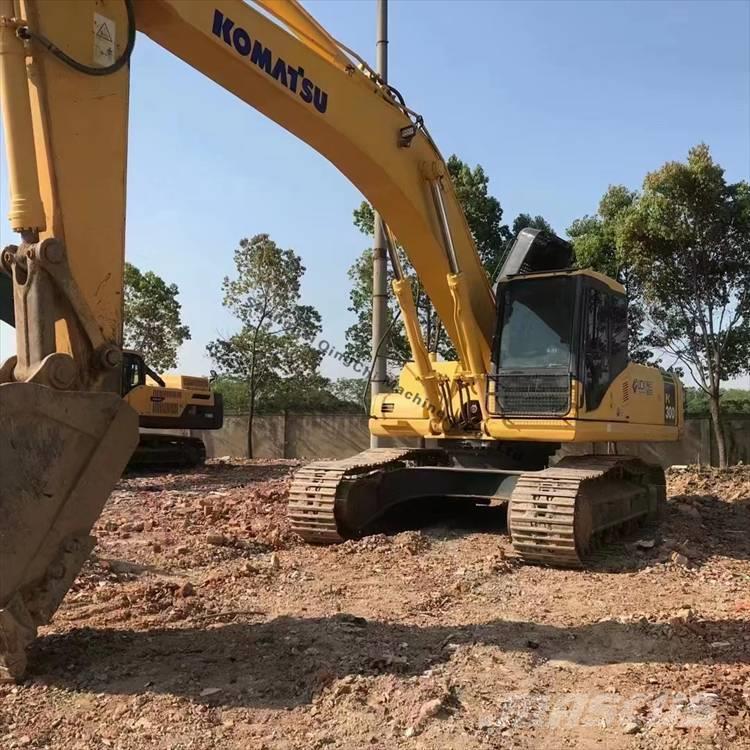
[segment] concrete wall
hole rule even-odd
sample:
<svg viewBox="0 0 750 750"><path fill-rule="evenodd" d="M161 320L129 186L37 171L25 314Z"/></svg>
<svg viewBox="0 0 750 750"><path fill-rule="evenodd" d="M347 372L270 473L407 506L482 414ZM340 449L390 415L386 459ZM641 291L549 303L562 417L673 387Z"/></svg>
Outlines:
<svg viewBox="0 0 750 750"><path fill-rule="evenodd" d="M190 434L203 437L208 457L232 456L237 457L247 457L247 426L248 420L246 416L229 416L224 418L224 424L221 430L211 431L191 431ZM253 427L253 454L255 458L270 458L285 457L285 417L281 415L270 415L272 416L255 417Z"/></svg>
<svg viewBox="0 0 750 750"><path fill-rule="evenodd" d="M362 415L336 414L287 414L255 417L253 432L254 456L258 458L345 458L369 447L368 419ZM676 443L617 444L622 453L634 453L649 461L667 466L674 464L715 464L718 455L709 419L691 419L686 422L683 439ZM191 431L190 434L204 438L209 457L233 456L247 457L247 416L227 416L222 429L217 431ZM731 463L750 463L750 418L735 418L726 421L730 458ZM560 453L565 454L591 452L591 443L564 446ZM598 446L599 452L603 452L603 446Z"/></svg>
<svg viewBox="0 0 750 750"><path fill-rule="evenodd" d="M359 415L314 415L287 415L287 452L290 457L319 458L341 458L350 456L369 447L370 441L367 418Z"/></svg>

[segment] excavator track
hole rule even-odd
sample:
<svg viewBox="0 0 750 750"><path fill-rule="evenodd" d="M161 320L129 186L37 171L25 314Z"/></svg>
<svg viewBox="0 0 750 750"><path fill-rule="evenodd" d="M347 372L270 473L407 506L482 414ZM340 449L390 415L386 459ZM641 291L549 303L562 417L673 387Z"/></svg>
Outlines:
<svg viewBox="0 0 750 750"><path fill-rule="evenodd" d="M515 552L523 561L558 567L582 568L591 553L602 542L609 541L636 523L656 519L666 496L664 474L660 467L646 464L636 458L624 456L571 456L563 459L555 466L542 471L525 473L520 476L511 497L508 513L508 524Z"/></svg>
<svg viewBox="0 0 750 750"><path fill-rule="evenodd" d="M351 477L381 469L406 461L418 459L427 453L422 449L404 448L372 448L346 459L315 462L301 468L295 473L289 492L288 514L294 531L310 544L336 544L344 541L348 536L336 520L336 501L344 480Z"/></svg>
<svg viewBox="0 0 750 750"><path fill-rule="evenodd" d="M141 433L139 443L128 463L127 469L131 471L146 470L163 471L178 468L191 468L205 464L206 454L205 446L201 438L172 435L168 434Z"/></svg>

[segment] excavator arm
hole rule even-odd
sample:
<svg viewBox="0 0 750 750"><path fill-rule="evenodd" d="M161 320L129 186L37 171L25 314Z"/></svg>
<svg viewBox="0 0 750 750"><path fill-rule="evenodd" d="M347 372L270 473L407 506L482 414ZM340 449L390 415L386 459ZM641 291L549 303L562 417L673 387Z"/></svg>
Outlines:
<svg viewBox="0 0 750 750"><path fill-rule="evenodd" d="M9 220L20 241L3 249L2 268L12 278L18 352L0 367L0 674L13 677L24 673L24 650L40 624L48 622L95 542L89 532L138 440L136 413L120 398L129 64L137 29L320 152L354 183L379 212L404 248L459 354L458 372L483 406L482 383L490 364L496 304L443 161L421 118L356 55L337 42L294 0L257 0L253 8L240 0L0 0L0 49L1 99L11 198ZM396 292L406 311L417 374L428 392L438 394L437 376L424 350L403 279ZM429 422L439 431L440 419Z"/></svg>
<svg viewBox="0 0 750 750"><path fill-rule="evenodd" d="M313 147L350 179L383 216L407 254L452 340L460 346L462 335L456 328L453 296L445 278L452 271L462 274L470 299L470 313L479 331L478 358L486 369L494 324L494 299L441 156L418 115L412 114L395 93L337 43L293 0L260 0L257 4L265 13L237 0L211 2L200 0L76 0L22 0L13 15L27 40L18 39L19 26L6 25L6 59L19 72L17 88L29 83L31 116L13 116L23 108L11 85L6 86L9 101L4 111L8 143L14 229L39 229L41 239L52 237L63 243L71 274L107 342L120 343L129 70L127 65L108 75L90 76L65 63L36 40L42 36L75 60L92 61L92 51L106 45L102 38L113 37L113 59L121 58L131 32L130 24ZM268 18L271 13L286 29Z"/></svg>

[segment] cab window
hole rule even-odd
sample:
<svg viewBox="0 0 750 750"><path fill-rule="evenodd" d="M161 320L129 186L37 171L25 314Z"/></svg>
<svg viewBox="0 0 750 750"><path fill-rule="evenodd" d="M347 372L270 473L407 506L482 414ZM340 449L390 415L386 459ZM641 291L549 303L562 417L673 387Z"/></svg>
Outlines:
<svg viewBox="0 0 750 750"><path fill-rule="evenodd" d="M122 385L123 395L127 394L132 389L143 384L145 380L142 370L142 363L138 358L130 357L124 354L123 367L123 380Z"/></svg>
<svg viewBox="0 0 750 750"><path fill-rule="evenodd" d="M584 383L587 409L594 409L599 406L603 397L613 380L627 365L628 336L627 321L627 301L624 296L594 288L588 288L585 296L586 302L585 312Z"/></svg>

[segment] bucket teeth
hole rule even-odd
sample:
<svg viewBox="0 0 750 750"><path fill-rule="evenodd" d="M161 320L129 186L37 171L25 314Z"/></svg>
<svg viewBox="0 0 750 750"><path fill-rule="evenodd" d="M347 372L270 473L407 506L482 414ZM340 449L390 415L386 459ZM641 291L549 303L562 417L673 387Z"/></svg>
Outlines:
<svg viewBox="0 0 750 750"><path fill-rule="evenodd" d="M37 626L49 622L96 542L89 534L138 440L138 416L117 394L62 391L32 383L3 383L0 389L0 572L0 677L19 678L25 670L25 647L35 638Z"/></svg>
<svg viewBox="0 0 750 750"><path fill-rule="evenodd" d="M23 677L27 666L26 647L34 640L36 633L36 625L30 613L26 607L20 595L16 593L0 611L0 682L14 681Z"/></svg>

